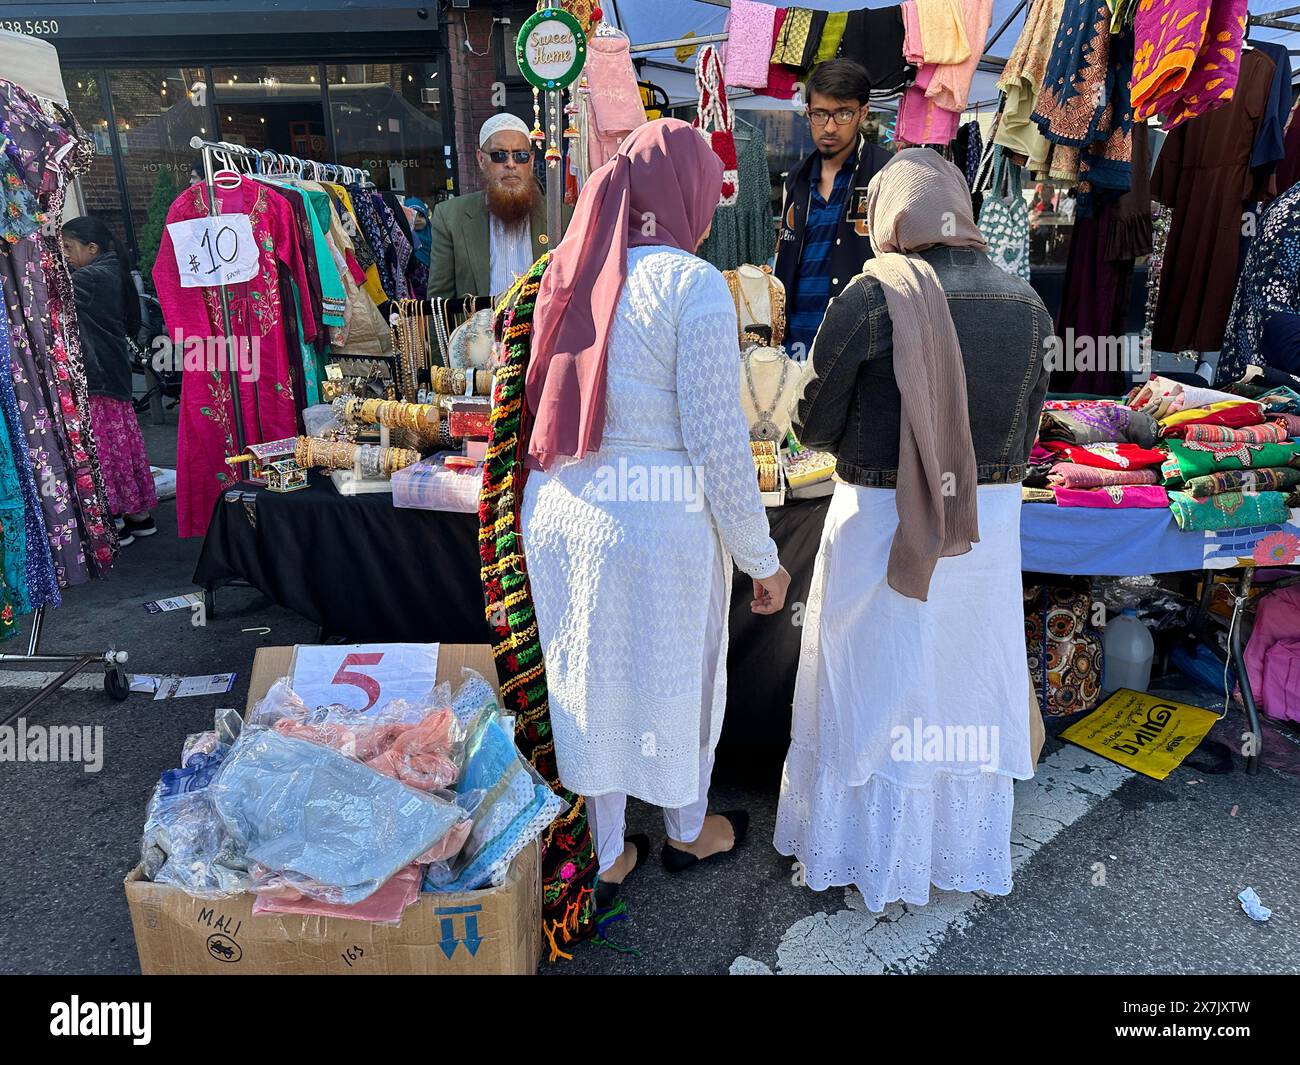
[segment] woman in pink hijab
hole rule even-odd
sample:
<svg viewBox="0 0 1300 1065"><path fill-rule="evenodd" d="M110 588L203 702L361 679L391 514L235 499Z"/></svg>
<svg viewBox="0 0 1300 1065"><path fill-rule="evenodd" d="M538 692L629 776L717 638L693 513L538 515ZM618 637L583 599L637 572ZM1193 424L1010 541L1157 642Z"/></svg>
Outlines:
<svg viewBox="0 0 1300 1065"><path fill-rule="evenodd" d="M749 819L743 810L707 816L709 783L726 700L727 618L733 562L754 581L753 611L773 615L782 609L788 585L760 498L739 393L740 364L736 312L725 280L715 268L693 254L708 232L722 187L722 164L696 130L680 120L666 119L639 126L582 189L570 228L541 280L527 380L528 409L536 415L529 443L530 466L521 515L525 554L547 669L550 709L559 773L564 786L587 797L601 879L597 902L603 908L650 850L647 836L624 838L624 810L629 795L663 808L667 838L661 856L669 871L680 871L742 842Z"/></svg>

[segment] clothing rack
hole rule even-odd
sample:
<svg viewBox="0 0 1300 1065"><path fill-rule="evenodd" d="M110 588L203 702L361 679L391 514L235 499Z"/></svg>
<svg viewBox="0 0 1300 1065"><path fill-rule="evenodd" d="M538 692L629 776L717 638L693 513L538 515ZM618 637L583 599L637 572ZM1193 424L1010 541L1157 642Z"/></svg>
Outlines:
<svg viewBox="0 0 1300 1065"><path fill-rule="evenodd" d="M110 647L104 651L86 652L40 653L40 642L44 624L46 607L42 605L32 611L26 653L0 652L0 663L66 664L68 668L43 686L28 700L0 720L0 725L4 725L33 709L83 670L100 662L104 668L104 690L116 701L124 701L129 693L129 680L124 668L128 654ZM52 73L53 81L38 84L22 81L14 81L43 100L67 107L67 98L63 93L58 57L47 43L31 37L20 37L6 43L4 58L12 61L15 57L10 50L49 52L31 65L32 72L39 72L43 79ZM52 95L57 84L59 95Z"/></svg>
<svg viewBox="0 0 1300 1065"><path fill-rule="evenodd" d="M225 169L239 172L238 161L245 160L250 168L243 171L250 176L291 176L316 180L334 181L374 188L368 171L338 164L304 159L268 150L261 150L221 141L209 141L194 135L190 141L190 148L202 151L205 184L207 188L209 218L215 218L219 216L214 163L221 162ZM233 351L227 362L233 415L233 426L236 454L242 454L246 445L237 359ZM218 285L224 334L228 346L233 346L235 339L232 335L228 289L224 282Z"/></svg>

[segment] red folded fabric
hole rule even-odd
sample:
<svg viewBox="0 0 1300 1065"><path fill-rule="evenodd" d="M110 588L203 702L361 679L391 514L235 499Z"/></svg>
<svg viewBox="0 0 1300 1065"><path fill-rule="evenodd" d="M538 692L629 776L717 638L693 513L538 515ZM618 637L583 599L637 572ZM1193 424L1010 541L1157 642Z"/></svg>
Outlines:
<svg viewBox="0 0 1300 1065"><path fill-rule="evenodd" d="M771 64L769 68L766 95L779 99L791 100L794 95L794 88L799 79L799 73L793 69L780 64ZM778 8L774 22L774 33L770 48L774 48L787 14L787 9Z"/></svg>
<svg viewBox="0 0 1300 1065"><path fill-rule="evenodd" d="M1263 419L1260 406L1255 403L1242 403L1217 411L1206 411L1202 416L1189 417L1175 425L1162 428L1162 437L1182 438L1191 425L1215 425L1238 428L1260 424Z"/></svg>
<svg viewBox="0 0 1300 1065"><path fill-rule="evenodd" d="M1165 452L1140 447L1132 444L1116 443L1085 445L1073 445L1055 441L1040 441L1041 446L1055 452L1067 461L1112 470L1132 470L1160 466L1168 456Z"/></svg>

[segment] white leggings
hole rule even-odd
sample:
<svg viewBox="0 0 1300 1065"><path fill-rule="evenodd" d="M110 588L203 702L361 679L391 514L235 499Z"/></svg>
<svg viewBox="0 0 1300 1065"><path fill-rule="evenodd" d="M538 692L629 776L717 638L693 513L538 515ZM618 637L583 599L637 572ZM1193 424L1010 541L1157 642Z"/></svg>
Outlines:
<svg viewBox="0 0 1300 1065"><path fill-rule="evenodd" d="M625 847L625 815L627 796L621 793L611 793L587 798L588 819L593 833L595 848L600 872L605 872L618 860ZM700 776L699 799L684 808L663 810L665 829L671 839L684 843L693 843L701 833L708 806L708 793L714 761L713 755L705 748L700 755Z"/></svg>

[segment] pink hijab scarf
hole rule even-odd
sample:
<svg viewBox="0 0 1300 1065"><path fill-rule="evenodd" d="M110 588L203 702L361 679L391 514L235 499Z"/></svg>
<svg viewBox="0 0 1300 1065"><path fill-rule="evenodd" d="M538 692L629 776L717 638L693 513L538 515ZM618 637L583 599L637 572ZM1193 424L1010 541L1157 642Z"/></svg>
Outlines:
<svg viewBox="0 0 1300 1065"><path fill-rule="evenodd" d="M664 245L693 253L710 225L722 186L722 162L696 129L679 119L662 119L638 126L624 141L614 158L593 173L581 192L568 230L553 254L540 284L526 384L526 404L535 417L528 447L533 466L545 469L558 457L579 457L600 447L605 417L607 345L614 315L627 274L627 254L630 247Z"/></svg>

